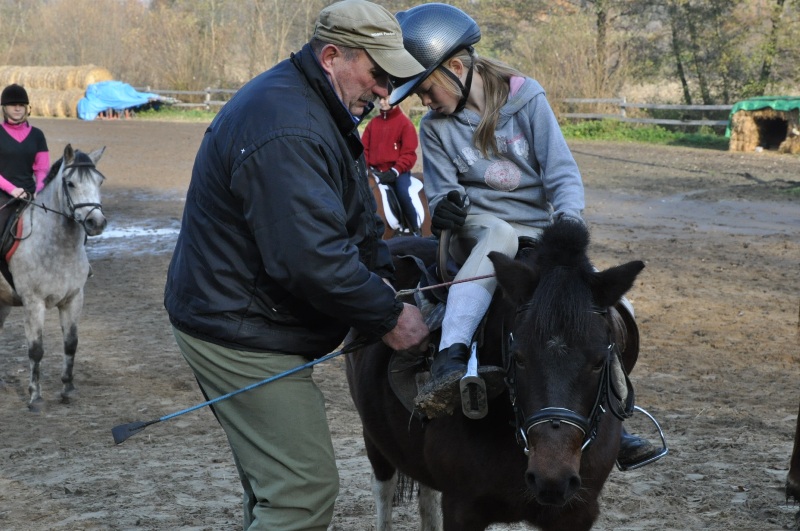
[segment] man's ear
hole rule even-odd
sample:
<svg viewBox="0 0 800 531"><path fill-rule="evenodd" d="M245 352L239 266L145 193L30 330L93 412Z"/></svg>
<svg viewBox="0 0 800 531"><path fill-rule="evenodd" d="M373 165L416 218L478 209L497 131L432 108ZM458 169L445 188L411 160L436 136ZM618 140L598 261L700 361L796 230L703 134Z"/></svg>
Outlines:
<svg viewBox="0 0 800 531"><path fill-rule="evenodd" d="M333 59L341 55L341 51L333 44L326 44L320 52L318 58L321 66L326 73L330 75L333 71Z"/></svg>

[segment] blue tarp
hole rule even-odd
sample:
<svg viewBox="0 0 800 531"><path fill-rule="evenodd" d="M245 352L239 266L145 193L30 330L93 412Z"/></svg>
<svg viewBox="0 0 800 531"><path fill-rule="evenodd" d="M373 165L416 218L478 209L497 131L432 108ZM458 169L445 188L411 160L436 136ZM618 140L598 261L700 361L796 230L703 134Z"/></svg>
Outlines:
<svg viewBox="0 0 800 531"><path fill-rule="evenodd" d="M131 85L118 81L104 81L91 84L87 87L85 95L77 104L78 118L85 120L94 120L100 112L111 110L119 112L144 105L154 101L161 101L162 97L153 93L145 93L136 91Z"/></svg>

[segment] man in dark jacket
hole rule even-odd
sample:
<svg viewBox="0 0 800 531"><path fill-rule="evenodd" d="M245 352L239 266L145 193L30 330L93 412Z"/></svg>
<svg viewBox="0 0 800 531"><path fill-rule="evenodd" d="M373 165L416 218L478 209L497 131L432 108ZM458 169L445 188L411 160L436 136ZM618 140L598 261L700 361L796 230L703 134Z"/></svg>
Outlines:
<svg viewBox="0 0 800 531"><path fill-rule="evenodd" d="M207 398L214 398L298 366L336 349L352 326L363 337L381 340L396 350L425 349L429 332L417 308L397 301L386 281L394 272L369 185L357 124L376 99L388 95L389 77L406 78L425 70L404 50L401 31L394 17L384 8L363 0L347 0L332 4L320 13L312 39L302 50L249 82L226 104L207 129L195 161L180 233L166 279L165 302L178 344ZM321 391L314 385L310 368L215 404L214 411L227 435L244 490L244 529L325 530L330 523L339 482Z"/></svg>

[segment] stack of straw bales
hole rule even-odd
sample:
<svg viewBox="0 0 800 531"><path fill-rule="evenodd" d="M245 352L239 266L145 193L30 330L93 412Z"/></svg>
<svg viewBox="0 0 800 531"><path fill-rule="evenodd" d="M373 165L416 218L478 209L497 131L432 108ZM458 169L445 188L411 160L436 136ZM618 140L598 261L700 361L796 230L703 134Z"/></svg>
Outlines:
<svg viewBox="0 0 800 531"><path fill-rule="evenodd" d="M93 83L103 81L113 80L111 73L104 68L92 65L82 66L57 66L53 67L31 66L0 66L0 88L15 83L25 87L30 98L32 116L55 117L77 117L77 105L79 100L84 97L86 88Z"/></svg>
<svg viewBox="0 0 800 531"><path fill-rule="evenodd" d="M795 154L800 153L800 128L799 111L795 109L791 111L782 111L766 108L752 111L739 111L734 114L731 126L731 134L729 148L732 151L752 152L765 143L765 132L759 127L759 123L771 121L785 122L787 126L786 136L777 148L778 152Z"/></svg>

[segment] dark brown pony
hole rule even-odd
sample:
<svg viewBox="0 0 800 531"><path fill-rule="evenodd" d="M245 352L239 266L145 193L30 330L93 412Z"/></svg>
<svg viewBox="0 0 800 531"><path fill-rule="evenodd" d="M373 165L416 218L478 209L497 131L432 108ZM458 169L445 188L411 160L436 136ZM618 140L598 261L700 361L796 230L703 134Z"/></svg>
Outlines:
<svg viewBox="0 0 800 531"><path fill-rule="evenodd" d="M506 367L508 390L490 401L488 416L473 421L460 414L428 420L411 414L391 390L387 375L391 352L382 342L348 355L347 375L355 405L362 419L366 451L373 469L373 487L378 508L378 530L391 528L391 495L399 473L420 483L421 529L439 529L432 502L434 491L440 491L442 521L445 531L482 531L493 523L527 522L545 530L589 530L600 513L598 497L615 462L619 446L622 419L633 409L633 392L620 364L620 356L627 372L631 370L638 354L638 342L625 337L615 306L645 265L639 260L600 272L594 270L587 256L588 231L576 222L559 222L546 229L537 247L521 252L515 261L495 253L491 254L500 288L490 308L480 349L481 363ZM398 289L414 288L418 275L398 259ZM421 254L429 253L430 240L417 238Z"/></svg>

